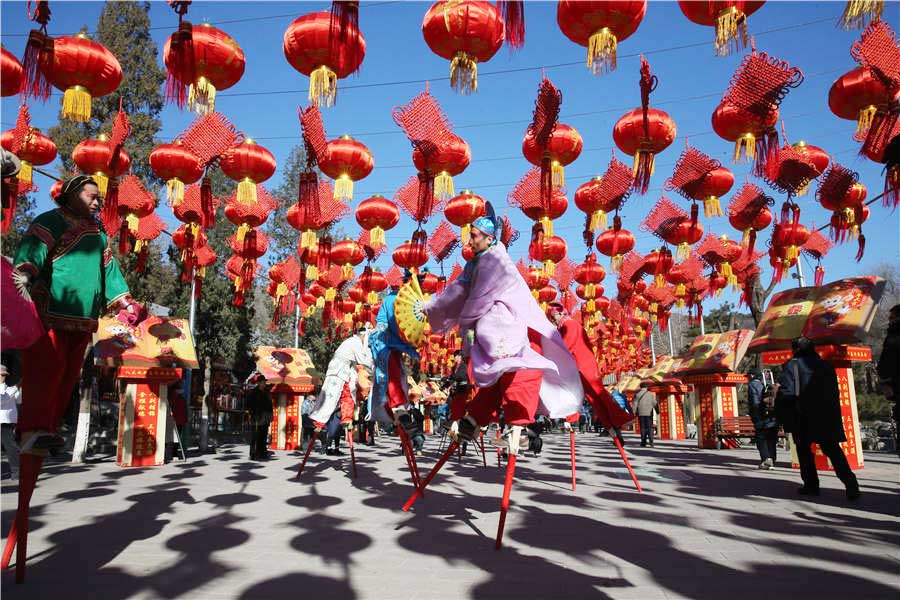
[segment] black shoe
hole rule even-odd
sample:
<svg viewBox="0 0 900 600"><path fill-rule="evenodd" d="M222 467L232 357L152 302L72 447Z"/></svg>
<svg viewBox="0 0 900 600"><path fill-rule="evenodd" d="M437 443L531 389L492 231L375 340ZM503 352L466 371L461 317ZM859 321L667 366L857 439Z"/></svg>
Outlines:
<svg viewBox="0 0 900 600"><path fill-rule="evenodd" d="M332 455L339 456L343 456L344 454L344 452L337 448L333 450Z"/></svg>
<svg viewBox="0 0 900 600"><path fill-rule="evenodd" d="M642 442L640 444L641 447L646 447L647 445L646 443Z"/></svg>
<svg viewBox="0 0 900 600"><path fill-rule="evenodd" d="M334 454L334 450L331 448L326 448L325 453L327 455L332 455Z"/></svg>
<svg viewBox="0 0 900 600"><path fill-rule="evenodd" d="M804 485L797 489L798 494L806 496L818 496L820 492L819 487L812 487Z"/></svg>
<svg viewBox="0 0 900 600"><path fill-rule="evenodd" d="M846 492L846 497L848 501L855 501L859 499L861 495L861 493L858 485L854 485L856 486L847 487Z"/></svg>

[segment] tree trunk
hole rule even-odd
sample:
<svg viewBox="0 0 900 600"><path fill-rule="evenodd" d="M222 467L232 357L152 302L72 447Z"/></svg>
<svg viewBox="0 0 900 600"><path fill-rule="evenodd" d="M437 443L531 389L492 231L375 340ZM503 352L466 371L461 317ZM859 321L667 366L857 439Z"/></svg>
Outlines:
<svg viewBox="0 0 900 600"><path fill-rule="evenodd" d="M749 308L754 321L754 325L758 327L765 310L767 299L775 287L774 279L767 288L763 288L758 275L752 279L752 286L749 301Z"/></svg>

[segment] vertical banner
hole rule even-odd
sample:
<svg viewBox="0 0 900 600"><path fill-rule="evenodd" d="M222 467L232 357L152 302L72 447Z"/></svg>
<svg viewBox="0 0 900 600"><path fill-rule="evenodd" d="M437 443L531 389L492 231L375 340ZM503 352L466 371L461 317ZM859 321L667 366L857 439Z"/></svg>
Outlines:
<svg viewBox="0 0 900 600"><path fill-rule="evenodd" d="M285 408L285 422L283 428L285 440L284 445L284 450L296 450L300 445L299 433L300 435L300 423L299 425L301 396L300 394L287 393L283 395L286 397Z"/></svg>
<svg viewBox="0 0 900 600"><path fill-rule="evenodd" d="M686 434L684 418L683 401L683 396L673 394L671 397L673 406L673 427L674 435L672 439L686 439Z"/></svg>
<svg viewBox="0 0 900 600"><path fill-rule="evenodd" d="M671 400L672 396L667 394L663 400L659 402L659 439L671 439L671 423L671 413L673 408Z"/></svg>
<svg viewBox="0 0 900 600"><path fill-rule="evenodd" d="M735 388L727 385L719 387L721 396L722 412L722 416L733 417L737 417L737 404L735 396Z"/></svg>
<svg viewBox="0 0 900 600"><path fill-rule="evenodd" d="M716 443L717 439L715 425L716 420L714 396L714 388L711 384L702 383L697 385L697 392L699 400L700 424L700 431L698 437L698 447L703 448L716 448Z"/></svg>

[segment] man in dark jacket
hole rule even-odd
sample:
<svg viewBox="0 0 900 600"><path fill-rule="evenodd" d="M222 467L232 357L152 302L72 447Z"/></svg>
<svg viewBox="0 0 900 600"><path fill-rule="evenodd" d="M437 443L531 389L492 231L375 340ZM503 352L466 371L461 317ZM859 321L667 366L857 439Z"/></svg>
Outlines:
<svg viewBox="0 0 900 600"><path fill-rule="evenodd" d="M749 413L754 425L756 436L756 442L761 461L758 469L772 469L776 460L778 430L778 424L773 413L766 404L763 397L765 388L761 371L757 369L751 369L748 374L750 378L748 385L748 399Z"/></svg>
<svg viewBox="0 0 900 600"><path fill-rule="evenodd" d="M811 341L803 336L792 341L793 358L782 366L779 393L786 404L793 407L794 417L793 422L784 426L790 428L796 447L803 485L798 491L802 495L819 495L819 481L811 444L816 442L823 453L831 462L838 478L844 483L848 500L855 500L860 497L859 485L839 444L846 441L841 415L838 382L834 368L817 354Z"/></svg>
<svg viewBox="0 0 900 600"><path fill-rule="evenodd" d="M273 417L273 409L271 392L267 389L265 377L261 374L256 374L251 381L255 386L246 393L246 407L249 411L251 418L250 460L258 460L266 458L270 455L267 446L268 429Z"/></svg>
<svg viewBox="0 0 900 600"><path fill-rule="evenodd" d="M897 436L895 448L900 456L900 303L890 308L888 327L877 368L878 376L882 392L887 399L893 403L893 417L895 424L895 435Z"/></svg>

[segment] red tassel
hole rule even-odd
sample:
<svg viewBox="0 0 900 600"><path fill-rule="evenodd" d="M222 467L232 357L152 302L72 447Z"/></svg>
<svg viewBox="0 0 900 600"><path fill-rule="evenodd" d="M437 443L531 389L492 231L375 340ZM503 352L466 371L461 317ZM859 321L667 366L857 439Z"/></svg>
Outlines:
<svg viewBox="0 0 900 600"><path fill-rule="evenodd" d="M17 196L14 185L4 180L2 184L2 225L0 225L0 232L6 234L9 230L15 216L17 201Z"/></svg>
<svg viewBox="0 0 900 600"><path fill-rule="evenodd" d="M886 174L885 179L884 192L882 200L883 206L895 209L900 203L900 166L895 165L888 168Z"/></svg>
<svg viewBox="0 0 900 600"><path fill-rule="evenodd" d="M195 275L194 280L194 298L198 299L201 297L202 291L203 281L203 277L199 276L200 275Z"/></svg>
<svg viewBox="0 0 900 600"><path fill-rule="evenodd" d="M103 203L100 214L100 220L107 235L112 236L121 226L122 220L118 212L118 187L116 179L110 179L108 186L106 197L103 199Z"/></svg>
<svg viewBox="0 0 900 600"><path fill-rule="evenodd" d="M861 232L858 238L858 251L855 257L856 262L860 262L863 257L865 251L865 247L866 243L865 237Z"/></svg>
<svg viewBox="0 0 900 600"><path fill-rule="evenodd" d="M244 303L244 294L240 291L236 291L233 296L232 303L233 306L238 308L243 307Z"/></svg>
<svg viewBox="0 0 900 600"><path fill-rule="evenodd" d="M201 225L206 229L213 227L215 223L215 209L210 177L208 175L203 178L200 190L201 200L202 220Z"/></svg>
<svg viewBox="0 0 900 600"><path fill-rule="evenodd" d="M552 200L552 193L553 189L552 178L552 164L549 152L545 151L542 156L540 168L540 197L541 207L544 212L549 212Z"/></svg>
<svg viewBox="0 0 900 600"><path fill-rule="evenodd" d="M506 42L512 51L520 50L523 46L525 41L525 33L524 0L498 0L497 7L501 14L505 25Z"/></svg>
<svg viewBox="0 0 900 600"><path fill-rule="evenodd" d="M799 223L801 210L799 205L794 204L792 207L792 224L795 228Z"/></svg>
<svg viewBox="0 0 900 600"><path fill-rule="evenodd" d="M301 317L299 320L297 327L298 335L302 337L303 336L305 335L305 318Z"/></svg>
<svg viewBox="0 0 900 600"><path fill-rule="evenodd" d="M118 250L119 254L123 256L129 252L130 248L130 233L127 222L123 220L119 229Z"/></svg>
<svg viewBox="0 0 900 600"><path fill-rule="evenodd" d="M184 252L183 265L181 279L184 283L190 281L191 275L193 271L195 257L193 252L190 248Z"/></svg>
<svg viewBox="0 0 900 600"><path fill-rule="evenodd" d="M320 274L324 274L329 270L331 262L330 254L331 250L331 238L326 236L320 239L318 245L318 257L317 266Z"/></svg>
<svg viewBox="0 0 900 600"><path fill-rule="evenodd" d="M427 170L418 172L419 185L417 191L417 206L416 221L423 224L434 211L434 204L435 200L434 193L434 176L430 171Z"/></svg>
<svg viewBox="0 0 900 600"><path fill-rule="evenodd" d="M776 129L772 127L756 137L756 157L752 172L755 176L763 178L766 177L767 169L767 165L779 148L779 137Z"/></svg>
<svg viewBox="0 0 900 600"><path fill-rule="evenodd" d="M825 270L821 265L817 265L815 269L814 276L814 285L817 287L823 285L824 280Z"/></svg>
<svg viewBox="0 0 900 600"><path fill-rule="evenodd" d="M639 150L635 167L633 189L642 195L648 191L650 179L653 171L654 157L654 153L649 151Z"/></svg>
<svg viewBox="0 0 900 600"><path fill-rule="evenodd" d="M166 101L173 102L180 108L184 108L188 95L189 85L196 80L196 75L194 51L192 41L192 24L183 20L179 25L178 30L172 34L167 63L170 65L167 69L166 85L165 90ZM175 76L176 72L183 75L189 81L183 81Z"/></svg>
<svg viewBox="0 0 900 600"><path fill-rule="evenodd" d="M22 89L23 98L26 99L30 96L45 102L49 99L52 87L50 79L54 62L53 56L54 50L54 39L46 34L46 30L32 30L29 35L22 63L24 71L24 81Z"/></svg>
<svg viewBox="0 0 900 600"><path fill-rule="evenodd" d="M773 281L777 284L781 282L783 275L783 265L781 260L777 260L773 270Z"/></svg>
<svg viewBox="0 0 900 600"><path fill-rule="evenodd" d="M786 222L790 217L791 206L789 202L784 202L781 208L781 217L780 222Z"/></svg>
<svg viewBox="0 0 900 600"><path fill-rule="evenodd" d="M141 249L138 255L138 259L137 263L135 267L135 272L139 273L143 273L145 269L148 256L149 252L149 242L147 242Z"/></svg>

